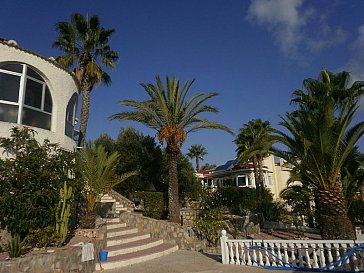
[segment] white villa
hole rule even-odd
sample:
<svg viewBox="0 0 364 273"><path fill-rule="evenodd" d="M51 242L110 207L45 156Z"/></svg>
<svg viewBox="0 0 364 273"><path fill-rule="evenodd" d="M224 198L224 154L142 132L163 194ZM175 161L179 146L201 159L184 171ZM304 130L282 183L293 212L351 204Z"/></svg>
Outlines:
<svg viewBox="0 0 364 273"><path fill-rule="evenodd" d="M27 125L37 132L36 138L41 142L47 138L53 143L59 143L60 146L68 150L72 150L76 147L74 126L75 124L77 104L79 89L77 81L73 74L66 69L55 62L53 58L47 58L30 51L19 46L15 41L11 40L0 39L0 137L6 137L10 136L10 129L15 126Z"/></svg>
<svg viewBox="0 0 364 273"><path fill-rule="evenodd" d="M238 187L255 187L253 163L241 164L237 159L228 161L223 165L219 166L212 170L201 171L194 174L204 186L216 187L220 187L224 185L229 181ZM286 186L287 180L289 179L290 171L291 170L283 160L279 158L279 162L275 162L274 156L270 155L263 160L264 185L271 190L275 199L279 199L279 194Z"/></svg>

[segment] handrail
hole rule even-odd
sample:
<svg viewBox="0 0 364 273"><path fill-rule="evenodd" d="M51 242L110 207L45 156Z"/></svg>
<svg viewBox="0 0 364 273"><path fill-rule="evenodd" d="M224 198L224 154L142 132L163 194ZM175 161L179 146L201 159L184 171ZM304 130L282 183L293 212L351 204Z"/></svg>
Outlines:
<svg viewBox="0 0 364 273"><path fill-rule="evenodd" d="M283 268L291 268L291 267L304 269L307 268L316 271L320 268L330 269L339 268L344 271L351 272L359 272L364 270L364 241L358 240L283 240L229 239L225 230L222 230L221 242L222 264L234 264L249 265L253 266L262 265L274 268L276 267ZM346 253L354 249L357 250L347 259L343 259Z"/></svg>

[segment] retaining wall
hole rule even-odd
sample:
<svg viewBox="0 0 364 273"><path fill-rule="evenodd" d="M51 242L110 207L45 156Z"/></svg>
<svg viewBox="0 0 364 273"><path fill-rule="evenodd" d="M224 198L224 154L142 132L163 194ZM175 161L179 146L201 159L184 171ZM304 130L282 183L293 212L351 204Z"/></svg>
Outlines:
<svg viewBox="0 0 364 273"><path fill-rule="evenodd" d="M120 214L120 218L122 222L126 222L129 225L133 227L138 228L138 232L150 233L152 238L159 238L164 240L164 242L173 244L179 246L179 249L201 251L209 249L209 251L216 252L207 247L207 243L198 239L194 233L193 229L190 227L184 227L179 224L170 222L163 220L158 220L142 216L143 215L133 212L125 212Z"/></svg>
<svg viewBox="0 0 364 273"><path fill-rule="evenodd" d="M90 273L94 272L95 266L94 261L81 262L82 251L82 247L75 247L71 246L53 250L55 251L51 253L45 253L33 255L17 258L11 259L7 261L0 261L0 272L3 273L70 273Z"/></svg>

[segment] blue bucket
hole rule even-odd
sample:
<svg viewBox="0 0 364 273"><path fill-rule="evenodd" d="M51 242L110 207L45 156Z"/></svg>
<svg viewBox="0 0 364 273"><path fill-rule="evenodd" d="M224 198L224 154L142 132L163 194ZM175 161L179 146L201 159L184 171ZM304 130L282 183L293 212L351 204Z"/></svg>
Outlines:
<svg viewBox="0 0 364 273"><path fill-rule="evenodd" d="M107 260L108 252L106 251L100 251L99 253L100 261L102 262L106 262Z"/></svg>

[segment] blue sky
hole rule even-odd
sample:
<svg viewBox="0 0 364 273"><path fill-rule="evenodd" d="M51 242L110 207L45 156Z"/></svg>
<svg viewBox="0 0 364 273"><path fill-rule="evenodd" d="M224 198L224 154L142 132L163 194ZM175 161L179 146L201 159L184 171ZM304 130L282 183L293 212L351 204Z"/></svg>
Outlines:
<svg viewBox="0 0 364 273"><path fill-rule="evenodd" d="M219 92L219 96L209 102L220 109L219 115L205 115L209 118L225 124L236 131L254 117L269 121L278 129L279 116L291 110L289 103L293 91L302 87L302 81L306 78L316 78L323 67L334 72L345 70L351 71L354 79L364 80L364 1L306 0L217 0L149 1L145 0L101 1L78 0L68 1L28 1L2 0L0 15L0 37L16 40L21 46L46 56L57 56L61 52L50 47L56 36L54 26L57 21L68 21L73 12L99 16L103 27L117 29L110 42L112 49L119 51L120 59L115 70L110 73L113 82L110 88L100 86L92 91L91 110L87 136L93 139L105 132L115 137L122 126L132 125L145 134L154 136L155 132L136 123L108 121L107 117L122 110L117 102L124 99L147 99L146 95L139 82L154 82L155 75L176 75L181 81L196 78L192 91ZM207 130L190 135L183 147L183 153L193 144L202 144L209 151L203 162L221 164L235 156L234 137L224 132ZM364 120L364 102L355 120ZM360 149L364 152L364 140L360 139Z"/></svg>

